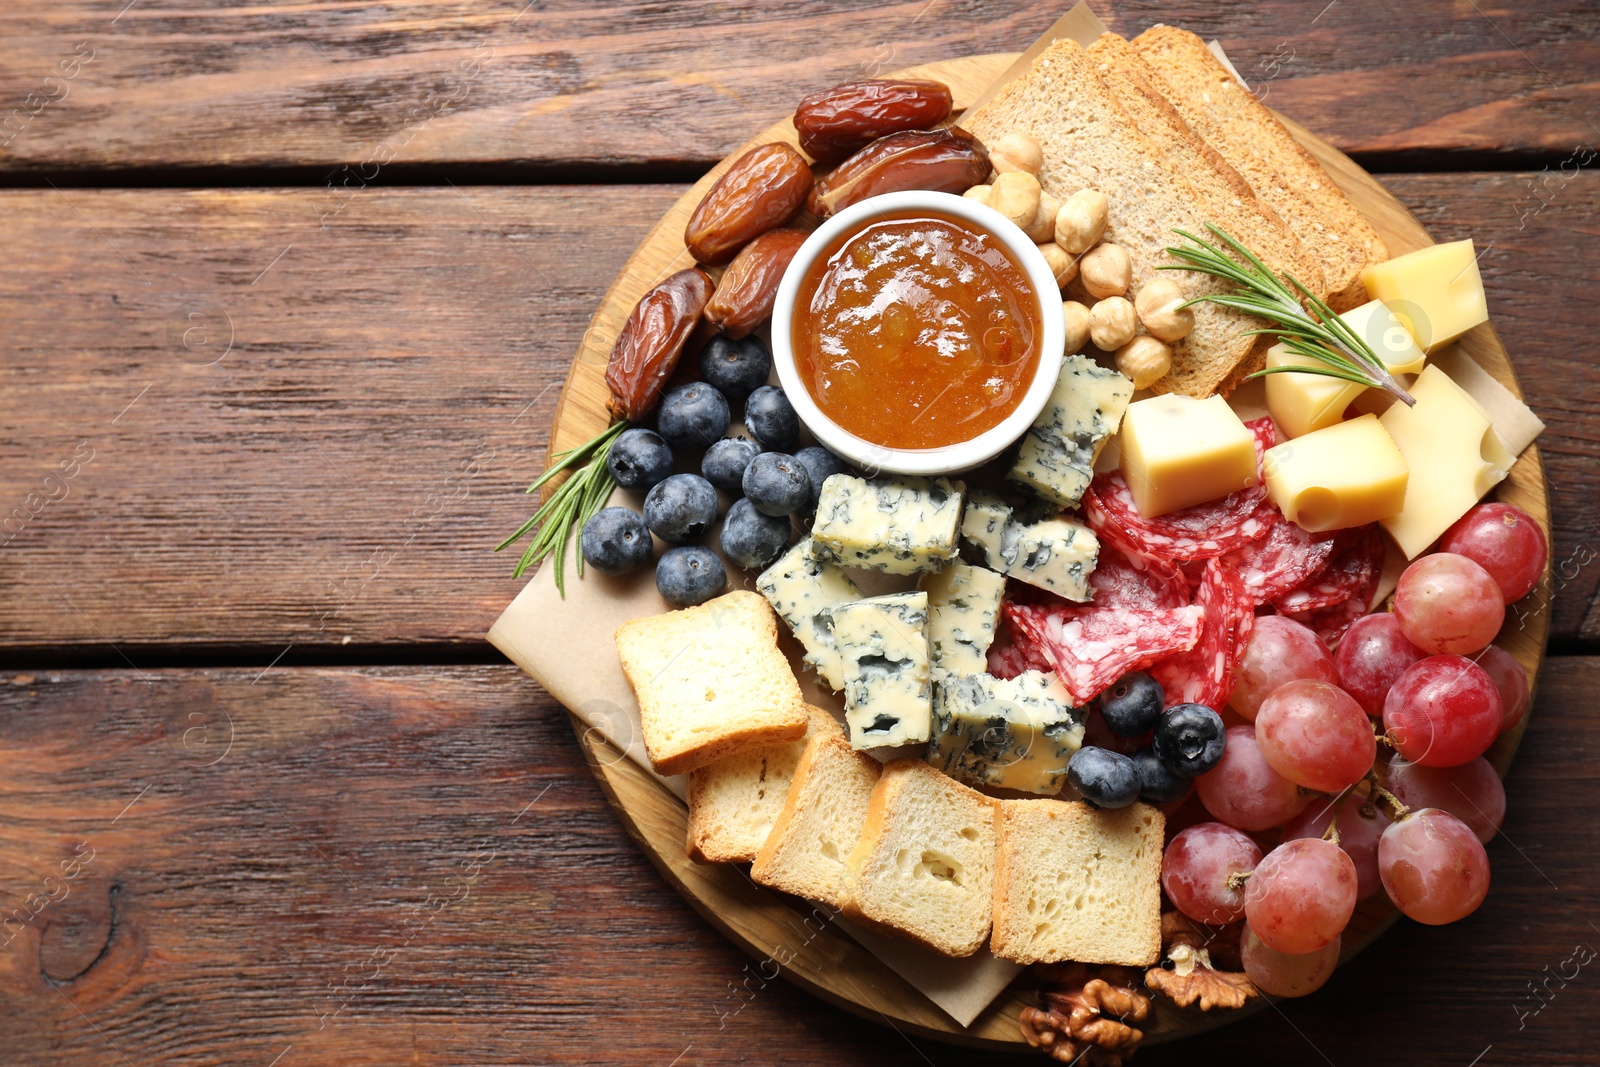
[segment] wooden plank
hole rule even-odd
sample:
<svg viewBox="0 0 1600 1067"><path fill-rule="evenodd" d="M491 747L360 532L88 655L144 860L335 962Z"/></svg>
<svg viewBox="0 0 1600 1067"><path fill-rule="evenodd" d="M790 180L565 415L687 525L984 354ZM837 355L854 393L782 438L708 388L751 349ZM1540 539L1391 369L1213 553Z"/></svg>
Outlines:
<svg viewBox="0 0 1600 1067"><path fill-rule="evenodd" d="M179 650L248 646L252 663L345 647L448 645L483 650L482 634L516 590L509 559L487 551L528 513L519 490L539 469L560 386L602 292L682 187L546 187L364 190L319 228L317 190L56 192L27 190L0 194L11 253L0 273L0 311L9 327L0 345L0 576L0 650L15 663L55 656L122 664L113 643L140 666ZM1495 321L1532 403L1552 427L1541 442L1553 495L1559 588L1551 609L1558 639L1600 638L1587 616L1596 586L1595 543L1600 497L1594 366L1574 341L1600 330L1600 310L1585 295L1600 272L1600 179L1585 171L1518 223L1527 174L1392 176L1386 183L1441 240L1474 233L1480 243ZM234 342L224 358L204 367L224 343L230 317Z"/></svg>
<svg viewBox="0 0 1600 1067"><path fill-rule="evenodd" d="M907 1037L826 1006L733 950L657 876L615 820L580 756L564 714L511 667L43 672L0 675L0 782L9 816L0 827L0 972L9 994L0 1029L9 1061L37 1065L304 1063L720 1063L780 1049L796 1063L982 1063L994 1057ZM1379 1049L1386 1064L1468 1063L1492 1043L1494 1064L1584 1063L1600 1003L1573 967L1574 946L1600 949L1600 937L1584 922L1583 890L1600 878L1600 827L1576 814L1600 802L1600 744L1585 719L1600 659L1552 658L1509 789L1506 832L1488 846L1495 882L1480 912L1448 928L1401 923L1315 995L1183 1043L1141 1051L1139 1064L1362 1062Z"/></svg>
<svg viewBox="0 0 1600 1067"><path fill-rule="evenodd" d="M242 166L341 167L327 181L337 188L379 181L387 163L710 165L761 126L784 116L805 90L902 66L979 53L1018 50L1066 7L1015 0L910 0L874 5L818 0L797 6L759 2L654 4L644 0L483 4L470 0L202 5L146 0L18 0L7 7L7 37L0 49L0 99L8 113L0 132L0 166L11 170ZM1125 34L1164 20L1222 39L1245 77L1265 89L1272 103L1351 153L1457 149L1565 153L1600 140L1592 118L1600 99L1600 29L1583 0L1546 0L1509 7L1441 0L1389 5L1376 25L1369 6L1271 1L1245 7L1139 0L1099 0L1095 10Z"/></svg>

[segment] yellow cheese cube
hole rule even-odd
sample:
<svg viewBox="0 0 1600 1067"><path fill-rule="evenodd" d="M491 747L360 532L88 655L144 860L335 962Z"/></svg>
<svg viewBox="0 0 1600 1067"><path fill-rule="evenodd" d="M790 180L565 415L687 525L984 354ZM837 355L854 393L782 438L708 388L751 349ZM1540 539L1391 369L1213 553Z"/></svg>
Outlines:
<svg viewBox="0 0 1600 1067"><path fill-rule="evenodd" d="M1367 415L1317 430L1266 451L1263 469L1269 494L1286 517L1312 533L1359 526L1398 514L1404 504L1409 471L1398 447L1375 416Z"/></svg>
<svg viewBox="0 0 1600 1067"><path fill-rule="evenodd" d="M1488 319L1486 299L1473 243L1471 239L1428 247L1364 269L1360 278L1371 296L1382 301L1402 320L1423 351L1430 353Z"/></svg>
<svg viewBox="0 0 1600 1067"><path fill-rule="evenodd" d="M1404 457L1410 472L1403 509L1382 523L1409 559L1417 557L1509 472L1515 460L1504 445L1483 408L1439 368L1429 365L1408 391L1417 400L1414 407L1396 401L1380 419Z"/></svg>
<svg viewBox="0 0 1600 1067"><path fill-rule="evenodd" d="M1364 386L1325 375L1288 373L1266 375L1265 383L1268 408L1280 428L1290 437L1297 437L1340 422L1349 406L1365 390ZM1378 299L1339 316L1353 331L1367 341L1392 374L1412 374L1420 371L1426 358L1401 321ZM1268 349L1267 367L1317 365L1314 358L1291 354L1281 342Z"/></svg>
<svg viewBox="0 0 1600 1067"><path fill-rule="evenodd" d="M1201 399L1169 393L1129 404L1124 416L1120 437L1121 467L1141 516L1149 518L1219 498L1257 483L1257 465L1254 437L1222 397L1214 395Z"/></svg>

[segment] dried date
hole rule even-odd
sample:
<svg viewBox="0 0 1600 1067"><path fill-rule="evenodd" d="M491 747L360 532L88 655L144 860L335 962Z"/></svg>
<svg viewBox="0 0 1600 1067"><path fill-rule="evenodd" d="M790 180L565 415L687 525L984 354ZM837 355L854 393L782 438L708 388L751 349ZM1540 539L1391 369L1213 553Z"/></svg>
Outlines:
<svg viewBox="0 0 1600 1067"><path fill-rule="evenodd" d="M687 268L664 279L643 296L625 322L613 348L606 373L613 414L634 422L648 413L658 404L665 383L675 369L685 344L701 318L713 290L711 278L699 268Z"/></svg>
<svg viewBox="0 0 1600 1067"><path fill-rule="evenodd" d="M800 153L787 143L775 142L755 148L738 159L709 190L689 220L685 233L685 244L696 261L705 265L726 262L748 241L787 222L799 212L814 181L809 164Z"/></svg>
<svg viewBox="0 0 1600 1067"><path fill-rule="evenodd" d="M893 134L877 140L816 181L809 199L809 210L821 219L869 197L904 190L924 190L959 193L984 181L989 171L988 152L980 141L968 132L953 127L934 131L910 131Z"/></svg>
<svg viewBox="0 0 1600 1067"><path fill-rule="evenodd" d="M801 148L820 163L830 165L843 160L879 138L902 131L929 130L951 115L952 95L948 85L934 81L873 79L846 83L808 95L802 99L793 117Z"/></svg>
<svg viewBox="0 0 1600 1067"><path fill-rule="evenodd" d="M743 338L771 315L783 274L810 233L799 228L780 228L761 235L750 242L737 254L723 275L705 311L705 318L732 339Z"/></svg>

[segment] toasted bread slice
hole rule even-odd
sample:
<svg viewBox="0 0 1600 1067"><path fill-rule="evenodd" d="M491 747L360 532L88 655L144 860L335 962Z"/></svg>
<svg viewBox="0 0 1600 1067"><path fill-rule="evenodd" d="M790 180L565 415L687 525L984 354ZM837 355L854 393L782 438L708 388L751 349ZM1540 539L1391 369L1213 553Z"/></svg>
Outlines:
<svg viewBox="0 0 1600 1067"><path fill-rule="evenodd" d="M855 751L839 731L817 731L809 738L795 769L787 797L752 865L751 878L758 883L839 908L845 887L845 861L859 838L882 765L870 756Z"/></svg>
<svg viewBox="0 0 1600 1067"><path fill-rule="evenodd" d="M1208 201L1228 205L1228 217L1217 221L1278 271L1288 270L1321 297L1327 296L1319 255L1306 250L1273 208L1262 203L1249 183L1221 155L1190 127L1155 84L1155 76L1133 44L1117 34L1105 33L1088 50L1103 81L1138 124L1140 130Z"/></svg>
<svg viewBox="0 0 1600 1067"><path fill-rule="evenodd" d="M994 867L996 802L940 772L921 759L907 758L888 763L873 793L860 840L849 857L844 913L880 928L908 936L952 957L970 956L980 948L989 934Z"/></svg>
<svg viewBox="0 0 1600 1067"><path fill-rule="evenodd" d="M1157 963L1160 951L1160 876L1165 820L1160 810L1141 803L1117 810L1098 810L1085 803L1045 799L1000 801L991 948L996 955L1021 963L1071 961L1144 967Z"/></svg>
<svg viewBox="0 0 1600 1067"><path fill-rule="evenodd" d="M1029 133L1039 142L1044 156L1039 178L1044 189L1061 200L1086 187L1103 192L1109 199L1109 220L1104 240L1121 245L1130 254L1133 293L1157 275L1155 268L1175 262L1165 250L1180 240L1173 228L1202 234L1207 220L1226 219L1234 209L1223 197L1199 193L1140 129L1098 75L1095 63L1076 41L1062 38L1042 53L1026 74L1005 86L989 103L962 119L961 125L990 144L1011 132ZM1172 371L1157 388L1197 396L1210 395L1252 351L1257 339L1248 332L1261 322L1246 314L1210 303L1196 304L1194 332L1172 345ZM1193 271L1163 272L1180 286L1186 297L1231 291L1231 285Z"/></svg>
<svg viewBox="0 0 1600 1067"><path fill-rule="evenodd" d="M1329 305L1342 312L1361 305L1369 300L1359 275L1365 267L1388 259L1386 244L1311 153L1296 141L1284 125L1232 75L1197 35L1174 27L1157 25L1132 41L1158 75L1170 101L1284 218L1291 229L1305 243L1320 247Z"/></svg>
<svg viewBox="0 0 1600 1067"><path fill-rule="evenodd" d="M738 590L693 607L624 623L614 635L622 666L638 700L645 748L655 770L664 775L686 773L739 750L797 740L806 732L808 716L798 682L777 643L777 619L767 601L755 592Z"/></svg>
<svg viewBox="0 0 1600 1067"><path fill-rule="evenodd" d="M688 808L687 855L698 862L751 862L766 840L787 797L792 777L808 739L822 732L844 737L842 726L828 711L808 706L809 722L807 733L801 740L742 751L690 772L688 780Z"/></svg>

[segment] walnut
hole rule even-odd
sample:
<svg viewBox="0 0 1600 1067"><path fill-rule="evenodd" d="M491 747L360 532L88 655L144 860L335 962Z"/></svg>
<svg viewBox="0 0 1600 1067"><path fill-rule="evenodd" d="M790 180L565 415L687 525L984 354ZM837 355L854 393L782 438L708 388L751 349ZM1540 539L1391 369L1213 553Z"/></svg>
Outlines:
<svg viewBox="0 0 1600 1067"><path fill-rule="evenodd" d="M1126 968L1095 968L1079 964L1040 967L1041 976L1062 988L1044 990L1047 1009L1024 1008L1019 1019L1022 1034L1031 1046L1045 1050L1053 1058L1062 1062L1078 1062L1090 1067L1120 1067L1142 1042L1143 1032L1129 1024L1143 1021L1149 1013L1150 999L1132 986L1138 974Z"/></svg>
<svg viewBox="0 0 1600 1067"><path fill-rule="evenodd" d="M1173 965L1171 971L1160 967L1150 969L1145 976L1146 986L1170 997L1182 1008L1198 1002L1203 1012L1214 1008L1237 1009L1257 995L1257 990L1245 974L1221 970L1212 962L1211 953L1214 948L1220 956L1237 958L1237 932L1226 928L1212 935L1180 914L1173 911L1162 916L1163 942L1167 945L1166 956Z"/></svg>

